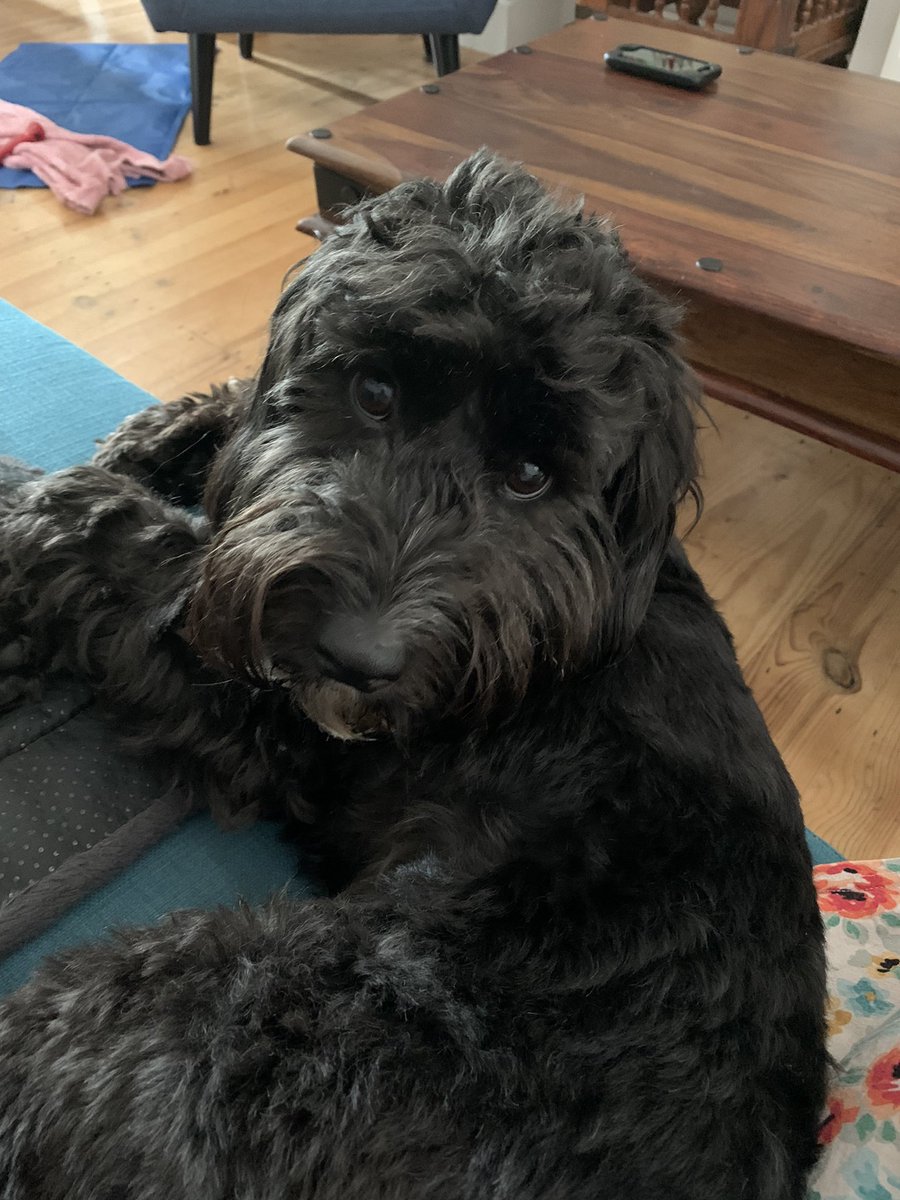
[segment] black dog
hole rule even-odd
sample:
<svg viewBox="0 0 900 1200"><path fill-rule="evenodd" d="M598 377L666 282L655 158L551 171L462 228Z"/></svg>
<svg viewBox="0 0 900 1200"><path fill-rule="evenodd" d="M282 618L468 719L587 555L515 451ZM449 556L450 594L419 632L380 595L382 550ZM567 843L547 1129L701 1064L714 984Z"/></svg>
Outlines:
<svg viewBox="0 0 900 1200"><path fill-rule="evenodd" d="M796 794L737 667L727 631L673 537L675 509L695 478L693 389L675 343L673 311L633 275L610 228L551 201L531 176L482 154L464 163L445 186L413 182L363 206L290 287L276 310L268 353L248 404L240 387L137 418L100 452L103 463L24 484L0 528L3 616L22 676L28 653L85 671L140 745L168 752L177 778L235 820L267 808L289 816L337 896L301 904L277 898L263 911L191 913L54 960L0 1009L0 1198L27 1200L799 1200L813 1160L825 1079L822 938ZM152 486L190 500L213 456L202 520L168 504Z"/></svg>

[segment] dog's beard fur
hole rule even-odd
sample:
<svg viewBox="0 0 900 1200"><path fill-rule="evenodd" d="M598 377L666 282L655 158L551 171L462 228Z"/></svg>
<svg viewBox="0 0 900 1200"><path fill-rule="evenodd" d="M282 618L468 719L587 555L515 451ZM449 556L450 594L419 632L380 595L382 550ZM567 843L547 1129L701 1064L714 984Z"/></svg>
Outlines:
<svg viewBox="0 0 900 1200"><path fill-rule="evenodd" d="M694 478L692 387L676 351L673 310L634 277L610 228L550 199L532 178L486 156L474 156L444 186L409 184L363 207L353 222L322 249L284 295L274 317L270 346L248 417L217 462L206 500L216 534L191 612L190 633L201 653L218 667L266 685L288 686L300 707L324 729L342 738L404 732L416 722L464 712L483 720L500 705L508 714L537 678L578 670L586 661L621 650L642 620L674 522L674 508ZM340 613L372 613L404 642L407 662L400 678L369 694L324 676L313 652L323 621ZM390 421L367 421L351 397L366 371L388 376L398 393ZM538 462L553 478L551 489L538 499L518 503L503 491L504 471L520 462Z"/></svg>
<svg viewBox="0 0 900 1200"><path fill-rule="evenodd" d="M324 731L341 740L353 740L390 732L392 728L389 714L385 707L368 700L354 688L334 681L310 682L300 690L297 697L298 703L308 717Z"/></svg>

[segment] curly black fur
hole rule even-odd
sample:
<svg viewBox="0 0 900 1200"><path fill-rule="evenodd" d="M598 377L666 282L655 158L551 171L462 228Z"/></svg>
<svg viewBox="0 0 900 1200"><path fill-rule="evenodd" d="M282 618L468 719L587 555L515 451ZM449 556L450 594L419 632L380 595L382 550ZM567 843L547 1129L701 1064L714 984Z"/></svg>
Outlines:
<svg viewBox="0 0 900 1200"><path fill-rule="evenodd" d="M141 481L163 496L182 505L192 506L201 504L210 463L233 432L252 395L254 383L249 380L230 379L226 384L213 387L208 395L189 394L164 406L156 405L141 411L126 419L113 434L103 440L93 459L94 464Z"/></svg>
<svg viewBox="0 0 900 1200"><path fill-rule="evenodd" d="M694 481L694 389L678 355L672 310L633 275L610 228L550 199L526 173L482 154L464 163L444 186L413 182L363 206L287 290L274 316L269 352L246 408L228 398L176 413L181 428L158 457L139 445L141 420L103 449L105 463L24 485L0 528L0 611L17 645L85 673L140 746L170 753L174 775L232 820L266 808L290 815L336 896L303 904L276 897L265 910L188 914L52 961L0 1011L0 1196L5 1200L373 1200L800 1200L813 1161L825 1076L822 937L796 793L741 677L727 631L673 536L675 508ZM186 452L192 481L212 459L204 518L190 518L144 485L181 497L193 488L162 466ZM526 462L550 485L532 500L509 493ZM328 648L335 638L372 666L351 680Z"/></svg>

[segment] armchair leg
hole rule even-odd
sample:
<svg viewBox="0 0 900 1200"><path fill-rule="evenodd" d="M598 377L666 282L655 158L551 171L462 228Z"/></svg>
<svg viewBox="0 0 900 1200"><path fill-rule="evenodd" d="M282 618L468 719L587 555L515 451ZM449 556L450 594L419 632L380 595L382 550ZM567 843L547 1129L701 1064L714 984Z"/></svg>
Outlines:
<svg viewBox="0 0 900 1200"><path fill-rule="evenodd" d="M239 36L239 48L241 57L245 59L251 59L253 54L254 33L241 33Z"/></svg>
<svg viewBox="0 0 900 1200"><path fill-rule="evenodd" d="M212 33L190 33L189 38L189 50L192 93L192 111L194 140L197 145L207 145L210 141L210 123L216 34Z"/></svg>
<svg viewBox="0 0 900 1200"><path fill-rule="evenodd" d="M432 59L439 77L458 70L460 65L459 52L459 40L457 34L430 34L430 40L432 55Z"/></svg>

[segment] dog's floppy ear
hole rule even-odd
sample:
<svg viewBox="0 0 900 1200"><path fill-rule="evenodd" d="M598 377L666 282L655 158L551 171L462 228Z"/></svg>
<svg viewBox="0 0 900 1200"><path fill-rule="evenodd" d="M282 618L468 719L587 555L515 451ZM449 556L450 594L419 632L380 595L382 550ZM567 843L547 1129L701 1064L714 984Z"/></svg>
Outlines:
<svg viewBox="0 0 900 1200"><path fill-rule="evenodd" d="M619 466L604 494L618 553L618 564L606 634L609 648L618 653L629 645L646 614L662 562L673 536L678 505L688 495L693 497L699 515L701 496L696 480L695 414L700 393L695 380L672 345L636 343L630 355L632 388L644 394L644 421L634 431L631 449Z"/></svg>

